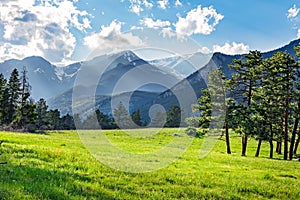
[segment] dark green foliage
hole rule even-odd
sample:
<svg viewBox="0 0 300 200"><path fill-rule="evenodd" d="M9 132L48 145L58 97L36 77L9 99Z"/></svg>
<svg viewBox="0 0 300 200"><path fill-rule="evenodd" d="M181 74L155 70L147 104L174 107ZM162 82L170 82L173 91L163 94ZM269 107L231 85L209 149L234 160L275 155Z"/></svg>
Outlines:
<svg viewBox="0 0 300 200"><path fill-rule="evenodd" d="M72 130L76 129L74 121L72 116L68 114L64 116L61 119L61 129L66 130Z"/></svg>
<svg viewBox="0 0 300 200"><path fill-rule="evenodd" d="M96 110L96 114L99 124L101 127L101 129L115 129L117 127L113 119L106 115L99 110Z"/></svg>
<svg viewBox="0 0 300 200"><path fill-rule="evenodd" d="M2 124L7 123L8 119L7 118L6 112L7 112L8 99L8 95L7 82L3 75L1 73L0 76L0 124Z"/></svg>
<svg viewBox="0 0 300 200"><path fill-rule="evenodd" d="M36 103L36 110L37 116L36 125L39 130L43 130L47 129L48 121L47 115L47 111L48 107L45 100L42 98L37 102Z"/></svg>
<svg viewBox="0 0 300 200"><path fill-rule="evenodd" d="M197 138L201 138L205 135L205 131L202 131L202 129L200 130L198 130L194 127L187 127L189 128L185 129L185 133L189 136L195 137Z"/></svg>
<svg viewBox="0 0 300 200"><path fill-rule="evenodd" d="M53 110L47 111L48 107L45 100L41 99L35 103L30 97L30 93L31 87L28 80L26 67L24 67L21 73L21 76L19 80L19 73L17 69L13 70L9 79L8 83L2 74L0 74L0 128L6 130L14 130L30 132L35 132L37 128L39 130L68 129L75 129L74 121L72 116L68 115L60 117L60 112L57 110Z"/></svg>
<svg viewBox="0 0 300 200"><path fill-rule="evenodd" d="M246 156L247 142L249 136L254 135L254 128L255 120L253 117L253 95L261 83L259 75L259 66L262 64L263 60L261 52L257 51L250 51L250 53L245 55L243 59L238 60L234 60L232 65L229 67L236 72L232 77L232 79L228 81L228 85L230 89L230 96L234 98L237 102L235 109L235 114L234 116L238 122L236 130L238 130L243 134L242 143L242 156Z"/></svg>
<svg viewBox="0 0 300 200"><path fill-rule="evenodd" d="M225 77L222 72L220 67L209 74L209 88L202 90L203 95L198 99L198 103L192 105L192 110L197 116L187 119L190 125L194 125L201 128L201 133L205 134L209 131L215 131L215 129L218 133L221 129L225 128L226 139L227 149L227 154L231 154L228 127L229 121L231 121L231 110L230 108L234 101L230 98L226 98L226 94L224 85L224 81ZM226 114L226 107L228 108Z"/></svg>
<svg viewBox="0 0 300 200"><path fill-rule="evenodd" d="M20 95L21 93L20 88L21 84L19 78L19 74L17 69L14 69L11 74L8 84L8 96L7 113L7 124L12 123L17 113L17 109L20 102Z"/></svg>
<svg viewBox="0 0 300 200"><path fill-rule="evenodd" d="M135 111L134 111L131 116L132 120L137 126L141 127L143 124L141 120L140 110L139 109Z"/></svg>
<svg viewBox="0 0 300 200"><path fill-rule="evenodd" d="M61 129L60 113L57 109L55 110L51 110L47 112L47 117L49 125L50 126L48 126L50 130L57 130Z"/></svg>
<svg viewBox="0 0 300 200"><path fill-rule="evenodd" d="M13 122L17 127L26 131L28 126L26 125L30 125L30 129L32 133L33 129L37 116L37 114L35 108L36 107L33 101L28 97L30 97L30 93L31 87L27 79L27 71L25 66L21 74L20 99L20 102L18 108L17 106L17 111L16 116Z"/></svg>
<svg viewBox="0 0 300 200"><path fill-rule="evenodd" d="M181 122L181 117L182 111L179 106L175 105L172 105L169 109L167 113L165 127L180 127L182 125Z"/></svg>

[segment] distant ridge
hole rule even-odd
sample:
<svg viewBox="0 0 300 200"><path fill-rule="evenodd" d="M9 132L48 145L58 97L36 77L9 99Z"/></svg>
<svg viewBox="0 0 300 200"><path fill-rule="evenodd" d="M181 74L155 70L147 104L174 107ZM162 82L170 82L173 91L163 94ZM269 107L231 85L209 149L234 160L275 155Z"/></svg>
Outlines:
<svg viewBox="0 0 300 200"><path fill-rule="evenodd" d="M0 71L7 79L12 71L16 67L20 72L25 65L28 71L29 81L32 87L32 95L34 99L46 98L51 108L56 108L60 110L65 114L71 111L72 95L75 80L80 68L88 66L94 68L95 72L102 66L101 62L108 59L110 65L105 67L107 67L96 92L97 100L97 107L105 107L104 111L108 112L109 105L112 91L116 82L127 72L136 67L139 66L144 70L143 74L147 77L156 76L168 77L172 82L177 83L171 88L177 90L184 90L183 82L189 82L197 96L201 96L201 89L206 87L207 76L208 72L221 66L224 74L231 77L232 72L228 65L232 63L233 59L239 59L243 55L228 55L216 52L212 56L203 67L193 68L187 66L180 57L176 57L165 58L147 62L139 57L131 51L124 51L114 54L104 55L96 57L89 61L78 62L62 67L58 67L52 64L42 57L36 56L27 57L21 60L15 59L6 60L0 63ZM170 89L151 85L144 88L140 88L138 93L133 98L131 111L143 107L149 108L152 104L161 104L168 108L171 104L178 103L174 95L165 95L170 93ZM295 57L295 52L294 47L299 45L300 39L297 39L282 47L268 52L263 52L263 57L270 57L275 53L279 51L285 51ZM125 95L132 91L123 91ZM143 111L144 118L148 113ZM87 76L87 83L91 79ZM87 84L81 88L88 88ZM115 58L110 61L111 57ZM143 99L143 94L146 97ZM118 95L122 95L120 92Z"/></svg>

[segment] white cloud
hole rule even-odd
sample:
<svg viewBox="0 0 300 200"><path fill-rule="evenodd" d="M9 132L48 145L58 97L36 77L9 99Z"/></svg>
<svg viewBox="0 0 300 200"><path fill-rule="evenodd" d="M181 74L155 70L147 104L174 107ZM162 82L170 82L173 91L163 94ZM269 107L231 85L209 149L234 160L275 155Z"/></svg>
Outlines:
<svg viewBox="0 0 300 200"><path fill-rule="evenodd" d="M98 33L94 33L84 38L84 44L90 48L91 49L100 49L104 52L120 51L123 50L129 49L135 47L140 47L144 44L143 42L139 37L135 36L131 33L122 33L121 30L123 23L115 20L113 21L112 21L110 25L106 26L101 26L101 31Z"/></svg>
<svg viewBox="0 0 300 200"><path fill-rule="evenodd" d="M176 0L175 5L177 7L182 6L182 2L181 4L180 0Z"/></svg>
<svg viewBox="0 0 300 200"><path fill-rule="evenodd" d="M193 9L189 12L187 14L185 18L179 16L178 20L174 25L176 29L176 33L177 33L179 37L189 36L193 34L202 34L207 35L211 34L211 32L215 30L215 26L225 17L222 15L217 13L217 12L213 7L213 6L201 8L201 4L195 9Z"/></svg>
<svg viewBox="0 0 300 200"><path fill-rule="evenodd" d="M146 0L144 0L143 3L145 6L145 7L149 9L153 7L153 3L149 2Z"/></svg>
<svg viewBox="0 0 300 200"><path fill-rule="evenodd" d="M299 39L300 37L300 29L298 29L297 35L297 39Z"/></svg>
<svg viewBox="0 0 300 200"><path fill-rule="evenodd" d="M159 0L158 2L157 0L158 7L162 9L166 9L168 4L169 4L168 0Z"/></svg>
<svg viewBox="0 0 300 200"><path fill-rule="evenodd" d="M171 27L165 27L167 28L162 28L161 33L163 36L164 37L171 37L169 38L174 37L176 36L176 33L172 31Z"/></svg>
<svg viewBox="0 0 300 200"><path fill-rule="evenodd" d="M25 57L35 55L44 57L52 62L60 62L68 59L72 56L76 43L76 38L70 31L71 28L75 28L81 31L92 28L91 27L89 18L93 17L85 11L77 8L72 1L68 0L60 1L57 0L53 1L46 0L39 4L35 4L35 0L18 0L10 1L4 0L0 2L0 24L3 28L3 37L0 36L0 59L3 60L13 58L21 59Z"/></svg>
<svg viewBox="0 0 300 200"><path fill-rule="evenodd" d="M293 7L288 10L288 14L287 17L290 18L295 18L298 14L300 9L296 7L295 3L293 6Z"/></svg>
<svg viewBox="0 0 300 200"><path fill-rule="evenodd" d="M205 47L201 47L198 51L204 54L208 54L212 52L211 51L209 48Z"/></svg>
<svg viewBox="0 0 300 200"><path fill-rule="evenodd" d="M143 30L143 27L137 26L131 26L130 30Z"/></svg>
<svg viewBox="0 0 300 200"><path fill-rule="evenodd" d="M151 18L145 18L141 20L140 19L140 24L146 26L148 28L159 29L157 28L167 27L171 25L172 24L168 21L163 21L159 19L155 21Z"/></svg>
<svg viewBox="0 0 300 200"><path fill-rule="evenodd" d="M153 7L153 3L150 2L146 0L129 0L130 4L129 9L130 7L130 11L138 15L140 15L140 13L144 11L144 8L149 9L151 9ZM121 2L124 2L124 0L121 0Z"/></svg>
<svg viewBox="0 0 300 200"><path fill-rule="evenodd" d="M249 51L249 46L242 43L231 42L233 43L231 44L227 42L222 46L216 45L213 46L213 51L216 52L220 52L229 55L241 54L246 53Z"/></svg>

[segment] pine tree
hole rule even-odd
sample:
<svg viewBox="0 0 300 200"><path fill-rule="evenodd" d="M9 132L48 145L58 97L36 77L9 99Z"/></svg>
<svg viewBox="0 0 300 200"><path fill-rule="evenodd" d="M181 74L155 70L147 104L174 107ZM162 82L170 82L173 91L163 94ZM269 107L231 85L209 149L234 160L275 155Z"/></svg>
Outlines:
<svg viewBox="0 0 300 200"><path fill-rule="evenodd" d="M36 121L37 114L35 111L35 105L31 99L28 97L30 97L30 93L31 87L28 81L26 67L24 66L22 71L21 74L21 78L20 97L20 104L18 108L17 109L17 113L16 118L13 123L16 123L18 127L23 129L27 129L27 126L30 125L31 129L33 128L33 124L35 124L35 119Z"/></svg>
<svg viewBox="0 0 300 200"><path fill-rule="evenodd" d="M74 130L75 128L74 120L72 116L68 114L64 115L61 119L61 128L64 130Z"/></svg>
<svg viewBox="0 0 300 200"><path fill-rule="evenodd" d="M8 84L8 95L9 97L7 107L7 121L8 123L12 123L15 118L17 113L17 109L20 103L20 96L21 92L20 88L21 84L19 78L19 73L17 69L14 69L11 74Z"/></svg>
<svg viewBox="0 0 300 200"><path fill-rule="evenodd" d="M112 129L117 127L115 125L113 119L109 118L110 117L106 115L99 110L96 110L96 115L99 123L101 127L101 129Z"/></svg>
<svg viewBox="0 0 300 200"><path fill-rule="evenodd" d="M181 125L181 115L182 111L179 106L175 105L172 105L167 112L166 121L165 127L180 127Z"/></svg>
<svg viewBox="0 0 300 200"><path fill-rule="evenodd" d="M47 112L47 120L49 123L49 129L54 130L60 130L61 128L61 122L60 113L58 109L54 109L56 110L51 110Z"/></svg>
<svg viewBox="0 0 300 200"><path fill-rule="evenodd" d="M39 130L43 130L47 128L48 123L47 112L48 107L45 100L42 98L37 102L36 103L36 108L37 118L36 123L37 127Z"/></svg>
<svg viewBox="0 0 300 200"><path fill-rule="evenodd" d="M7 103L8 99L7 88L7 82L3 75L4 74L0 74L0 125L4 124L6 121L5 117L6 113L5 110L6 112Z"/></svg>
<svg viewBox="0 0 300 200"><path fill-rule="evenodd" d="M232 77L233 78L229 81L230 91L230 95L232 95L237 102L236 113L236 117L239 117L239 129L243 135L242 138L242 156L246 155L248 137L254 134L253 132L254 126L253 128L254 121L252 113L252 109L253 107L252 102L253 98L253 94L259 85L260 83L257 71L258 66L262 64L263 59L262 58L262 54L258 51L250 51L250 53L245 55L243 59L238 60L234 60L232 65L229 67L236 72Z"/></svg>
<svg viewBox="0 0 300 200"><path fill-rule="evenodd" d="M274 85L273 90L277 91L277 101L280 102L284 111L283 120L284 118L284 159L286 160L288 159L289 125L289 119L290 121L292 115L291 110L291 104L295 96L295 79L296 73L298 69L298 66L294 58L291 57L288 53L284 52L279 52L275 54L274 54L272 58L274 62L274 67L273 71L277 73L276 78L276 82Z"/></svg>
<svg viewBox="0 0 300 200"><path fill-rule="evenodd" d="M229 134L229 116L230 112L226 112L226 108L227 104L232 104L232 99L226 99L226 93L224 83L225 77L222 72L221 67L209 73L209 88L202 90L203 95L198 99L198 104L192 105L192 110L199 113L199 117L194 118L199 122L199 127L203 129L208 128L212 131L220 131L217 129L225 128L225 135L227 151L228 154L231 154Z"/></svg>
<svg viewBox="0 0 300 200"><path fill-rule="evenodd" d="M115 108L113 113L114 119L118 127L122 129L125 128L130 128L134 126L130 123L130 117L127 110L121 101L116 108Z"/></svg>
<svg viewBox="0 0 300 200"><path fill-rule="evenodd" d="M132 119L136 126L141 127L143 123L142 123L140 114L140 110L139 109L135 111L134 111L131 116Z"/></svg>

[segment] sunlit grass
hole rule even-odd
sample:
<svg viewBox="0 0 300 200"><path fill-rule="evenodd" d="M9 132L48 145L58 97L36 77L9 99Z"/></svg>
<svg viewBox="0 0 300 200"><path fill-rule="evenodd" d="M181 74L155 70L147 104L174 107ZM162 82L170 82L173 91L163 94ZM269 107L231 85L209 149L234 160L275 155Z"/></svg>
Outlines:
<svg viewBox="0 0 300 200"><path fill-rule="evenodd" d="M268 143L263 144L260 158L255 158L256 140L250 139L246 157L240 157L240 136L231 136L231 141L233 154L227 155L224 141L220 140L210 154L203 159L199 159L199 152L203 139L195 138L192 143L182 157L167 167L153 172L136 174L117 171L103 164L92 157L82 143L76 131L52 131L44 135L0 132L0 140L5 140L0 149L0 162L6 160L8 164L0 166L0 199L271 199L300 199L300 162L279 160L283 155L276 155L275 159L268 159ZM132 137L125 132L119 131L104 131L110 141L127 151L138 153L147 153L155 150L165 145L174 138L173 134L178 133L177 129L164 129L156 135L145 137ZM143 135L143 130L139 130Z"/></svg>

